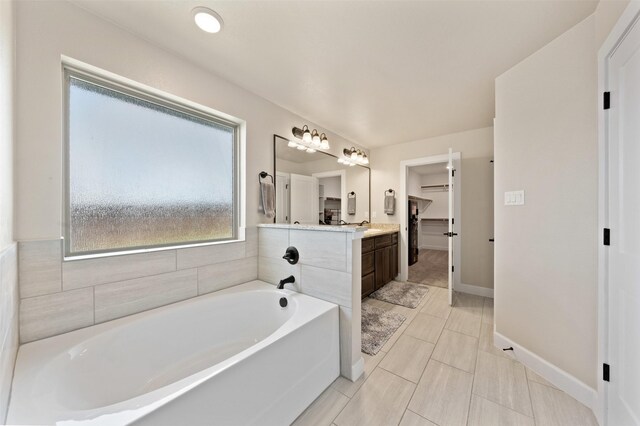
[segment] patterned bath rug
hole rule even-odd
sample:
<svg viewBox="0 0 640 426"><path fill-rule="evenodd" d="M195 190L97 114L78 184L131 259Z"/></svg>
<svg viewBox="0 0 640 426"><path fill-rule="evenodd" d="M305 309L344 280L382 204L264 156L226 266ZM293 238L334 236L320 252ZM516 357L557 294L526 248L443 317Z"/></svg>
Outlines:
<svg viewBox="0 0 640 426"><path fill-rule="evenodd" d="M428 287L420 284L395 281L391 281L380 289L370 295L369 297L386 302L411 308L416 308L428 291Z"/></svg>
<svg viewBox="0 0 640 426"><path fill-rule="evenodd" d="M370 355L376 355L379 351L393 334L402 324L406 319L406 317L398 313L385 310L371 305L372 304L362 303L361 338L361 347L362 351Z"/></svg>

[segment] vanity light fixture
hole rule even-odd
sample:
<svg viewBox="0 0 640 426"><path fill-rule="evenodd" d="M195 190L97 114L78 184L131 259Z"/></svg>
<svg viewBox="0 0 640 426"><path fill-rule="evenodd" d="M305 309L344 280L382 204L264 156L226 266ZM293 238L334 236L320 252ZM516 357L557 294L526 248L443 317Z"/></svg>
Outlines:
<svg viewBox="0 0 640 426"><path fill-rule="evenodd" d="M292 133L296 138L301 140L301 142L295 141L289 141L288 146L302 150L306 149L310 153L316 152L317 149L329 149L330 147L328 140L325 133L320 134L315 128L311 132L308 126L305 125L301 128L295 127L292 128Z"/></svg>
<svg viewBox="0 0 640 426"><path fill-rule="evenodd" d="M198 27L202 30L209 33L217 33L221 30L223 25L223 21L221 17L217 13L210 9L205 7L197 7L192 10L192 14L195 22Z"/></svg>
<svg viewBox="0 0 640 426"><path fill-rule="evenodd" d="M370 164L367 155L362 151L353 147L349 149L345 148L343 151L344 158L339 158L338 161L339 163L351 166L353 166L357 164L361 165L365 165Z"/></svg>

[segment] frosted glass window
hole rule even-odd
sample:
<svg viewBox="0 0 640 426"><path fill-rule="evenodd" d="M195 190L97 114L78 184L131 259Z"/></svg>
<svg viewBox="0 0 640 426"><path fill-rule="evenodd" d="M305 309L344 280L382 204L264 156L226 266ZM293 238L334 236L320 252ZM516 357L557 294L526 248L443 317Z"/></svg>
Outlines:
<svg viewBox="0 0 640 426"><path fill-rule="evenodd" d="M66 73L67 104L67 182L65 254L69 256L234 239L236 235L236 142L237 126L201 112L160 100L129 93L125 89Z"/></svg>

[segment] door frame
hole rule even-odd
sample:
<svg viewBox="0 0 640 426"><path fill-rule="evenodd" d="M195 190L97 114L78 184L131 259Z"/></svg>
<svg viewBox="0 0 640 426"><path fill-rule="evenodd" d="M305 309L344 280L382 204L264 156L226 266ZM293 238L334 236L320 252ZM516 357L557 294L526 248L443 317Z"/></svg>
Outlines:
<svg viewBox="0 0 640 426"><path fill-rule="evenodd" d="M346 170L341 169L331 171L314 173L310 175L319 179L323 178L332 177L341 177L341 218L343 219L346 215L348 203L347 197L346 174Z"/></svg>
<svg viewBox="0 0 640 426"><path fill-rule="evenodd" d="M400 163L400 187L397 193L399 201L397 204L400 221L400 236L399 247L400 255L399 272L398 276L400 281L407 281L408 275L408 237L407 202L408 198L407 183L408 168L423 165L449 162L449 153L437 155L402 161ZM454 218L460 220L457 224L458 233L457 250L454 250L454 265L459 268L454 275L454 290L460 287L460 283L462 267L462 258L461 253L462 239L464 235L461 226L462 222L461 205L461 190L455 190ZM456 182L458 182L458 187L461 188L462 172L460 152L453 152L454 167L456 171Z"/></svg>
<svg viewBox="0 0 640 426"><path fill-rule="evenodd" d="M593 411L601 426L608 426L608 385L603 379L603 364L609 360L609 343L608 322L609 313L608 304L609 268L608 251L603 243L603 229L608 227L609 223L608 210L608 177L610 168L613 164L608 157L609 146L608 121L602 102L604 92L609 90L608 60L616 50L640 15L640 1L632 0L628 5L598 51L598 159L599 163L598 184L598 279L597 298L598 318L597 327L598 331L597 382L597 399Z"/></svg>

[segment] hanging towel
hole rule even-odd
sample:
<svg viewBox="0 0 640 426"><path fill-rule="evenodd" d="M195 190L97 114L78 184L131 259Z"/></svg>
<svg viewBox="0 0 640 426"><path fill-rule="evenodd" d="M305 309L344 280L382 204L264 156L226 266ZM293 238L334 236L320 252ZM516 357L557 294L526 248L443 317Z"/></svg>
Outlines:
<svg viewBox="0 0 640 426"><path fill-rule="evenodd" d="M356 213L356 194L352 192L353 193L348 194L348 203L347 210L349 215L355 215Z"/></svg>
<svg viewBox="0 0 640 426"><path fill-rule="evenodd" d="M394 193L388 193L390 194L385 193L384 206L384 213L388 215L393 215L395 210L395 198Z"/></svg>
<svg viewBox="0 0 640 426"><path fill-rule="evenodd" d="M262 202L263 208L265 215L269 220L275 217L275 188L272 182L265 181L261 181L260 184Z"/></svg>

